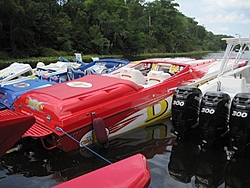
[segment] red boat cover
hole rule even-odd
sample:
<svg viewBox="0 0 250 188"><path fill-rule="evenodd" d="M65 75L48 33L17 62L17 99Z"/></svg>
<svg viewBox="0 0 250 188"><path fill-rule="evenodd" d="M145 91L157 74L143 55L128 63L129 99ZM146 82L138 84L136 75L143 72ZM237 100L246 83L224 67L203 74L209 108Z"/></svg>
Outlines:
<svg viewBox="0 0 250 188"><path fill-rule="evenodd" d="M0 111L0 134L1 132L0 141L0 157L5 154L6 151L15 144L30 127L35 123L35 119L33 116L21 114L16 113L10 110L4 110Z"/></svg>
<svg viewBox="0 0 250 188"><path fill-rule="evenodd" d="M144 88L130 81L111 77L107 76L95 75L89 75L84 77L71 81L55 85L52 87L48 87L30 91L24 94L16 101L15 105L16 107L20 103L28 104L29 107L34 109L34 113L38 112L40 114L33 114L37 116L41 115L42 113L47 114L47 113L56 115L58 119L62 119L65 116L71 116L71 113L77 112L80 110L86 109L95 105L98 105L108 101L113 100L119 97L124 96L135 93L140 89Z"/></svg>
<svg viewBox="0 0 250 188"><path fill-rule="evenodd" d="M105 91L109 93L110 92L109 90L114 88L112 86L120 87L123 86L124 87L120 94L125 94L129 92L134 92L144 87L138 85L133 82L126 80L116 78L112 77L97 75L89 75L72 81L59 84L55 85L52 87L47 87L36 90L31 91L31 93L38 93L50 96L52 96L60 100L65 100L69 98L73 98L78 96L82 96L84 94L89 94L93 95L94 92L97 92L101 90Z"/></svg>
<svg viewBox="0 0 250 188"><path fill-rule="evenodd" d="M67 188L71 187L78 188L119 188L148 188L150 181L150 174L147 162L145 157L141 154L137 154L133 156L120 161L109 165L79 177L58 185L53 188Z"/></svg>

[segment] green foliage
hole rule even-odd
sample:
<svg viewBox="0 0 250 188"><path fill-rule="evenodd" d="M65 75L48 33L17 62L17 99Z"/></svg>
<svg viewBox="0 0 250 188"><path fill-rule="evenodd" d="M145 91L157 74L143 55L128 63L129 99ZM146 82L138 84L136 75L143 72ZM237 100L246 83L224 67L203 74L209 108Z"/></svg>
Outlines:
<svg viewBox="0 0 250 188"><path fill-rule="evenodd" d="M0 51L0 59L4 60L8 60L10 57L8 53L4 51Z"/></svg>
<svg viewBox="0 0 250 188"><path fill-rule="evenodd" d="M65 51L57 51L51 48L42 48L40 53L42 57L55 57L64 56L68 56L69 54Z"/></svg>
<svg viewBox="0 0 250 188"><path fill-rule="evenodd" d="M70 55L74 52L79 52L83 54L88 54L109 55L116 54L136 56L137 54L150 53L177 53L195 51L201 51L212 50L210 51L224 50L226 43L220 40L226 35L214 35L213 33L206 31L205 27L201 26L192 18L187 17L177 10L179 4L172 0L157 0L153 1L137 0L64 0L57 1L53 0L43 0L39 1L31 0L2 0L0 3L0 50L3 54L0 58L22 58L48 56L59 56Z"/></svg>

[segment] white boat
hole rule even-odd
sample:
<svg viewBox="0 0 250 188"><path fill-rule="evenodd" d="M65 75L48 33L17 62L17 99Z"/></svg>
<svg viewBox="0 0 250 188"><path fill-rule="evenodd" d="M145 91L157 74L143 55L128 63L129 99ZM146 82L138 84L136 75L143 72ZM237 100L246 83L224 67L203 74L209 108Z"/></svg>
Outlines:
<svg viewBox="0 0 250 188"><path fill-rule="evenodd" d="M13 62L10 66L5 68L1 70L0 71L0 83L3 83L14 79L18 79L19 78L33 75L33 71L32 67L28 64Z"/></svg>
<svg viewBox="0 0 250 188"><path fill-rule="evenodd" d="M198 87L202 91L202 93L205 93L209 91L219 91L227 93L231 98L232 99L237 93L250 92L250 65L244 66L237 69L233 69L233 67L237 65L245 51L250 49L250 38L242 38L238 37L240 38L224 38L221 40L226 40L227 44L227 48L224 54L224 56L222 62L217 78L210 81ZM234 58L231 56L235 56L233 66L231 66L231 71L227 72L225 72L226 67L228 67L229 61L230 58ZM240 47L237 53L234 51L240 44Z"/></svg>
<svg viewBox="0 0 250 188"><path fill-rule="evenodd" d="M52 78L52 76L55 76L63 78L66 80L67 78L67 68L70 67L79 67L83 65L84 64L80 58L79 60L79 54L75 54L76 56L75 61L71 62L63 58L59 58L59 59L60 60L55 63L51 63L47 65L46 65L42 62L38 62L36 66L37 67L33 69L29 64L15 62L11 64L7 67L1 70L0 71L0 84L3 84L7 82L16 79L14 80L21 78L29 76L33 77L36 76L46 76Z"/></svg>
<svg viewBox="0 0 250 188"><path fill-rule="evenodd" d="M234 69L240 61L243 54L247 54L245 51L250 49L250 38L223 38L227 43L227 48L224 55L220 69L216 78L198 87L178 87L175 91L172 104L172 118L174 133L180 138L190 137L198 127L198 134L202 141L202 145L212 147L220 145L224 145L230 150L227 150L228 153L247 154L250 152L250 73L250 65L248 65ZM231 66L231 71L225 72L227 66L232 55L235 55L233 66ZM240 46L239 50L235 51Z"/></svg>
<svg viewBox="0 0 250 188"><path fill-rule="evenodd" d="M55 63L51 63L47 65L46 65L42 62L38 62L35 69L34 68L34 73L39 76L46 75L46 74L50 76L57 73L63 74L67 75L67 71L69 67L72 67L77 68L85 64L82 60L77 58L77 54L75 60L75 61L72 62L68 60L61 57L58 59L60 60Z"/></svg>

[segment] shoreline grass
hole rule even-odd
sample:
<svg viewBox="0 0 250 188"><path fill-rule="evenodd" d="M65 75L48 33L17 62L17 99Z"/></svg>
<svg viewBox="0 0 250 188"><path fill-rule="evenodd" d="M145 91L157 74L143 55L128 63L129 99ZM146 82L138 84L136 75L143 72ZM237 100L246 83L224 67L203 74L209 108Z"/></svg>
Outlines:
<svg viewBox="0 0 250 188"><path fill-rule="evenodd" d="M130 60L136 60L149 58L164 57L191 57L193 56L197 58L198 57L211 52L212 51L194 51L192 52L172 53L151 53L139 54L135 56L131 55L132 56L125 57L121 55L82 55L82 60L87 63L92 61L91 57L101 57L99 58L105 57L109 57L126 58ZM2 60L0 58L0 67L1 69L10 65L11 63L16 62L23 63L27 63L34 67L36 66L37 62L43 62L46 64L57 62L59 59L58 55L57 57L52 56L54 57L34 57L18 59L14 59ZM71 61L75 58L74 54L73 56L61 56Z"/></svg>

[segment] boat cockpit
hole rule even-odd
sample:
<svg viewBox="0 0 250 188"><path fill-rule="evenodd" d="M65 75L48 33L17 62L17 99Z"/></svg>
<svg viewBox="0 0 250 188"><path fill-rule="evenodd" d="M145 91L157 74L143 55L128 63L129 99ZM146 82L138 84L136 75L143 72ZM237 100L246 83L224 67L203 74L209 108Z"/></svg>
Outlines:
<svg viewBox="0 0 250 188"><path fill-rule="evenodd" d="M106 76L112 76L127 80L129 80L134 82L145 87L151 86L162 82L183 69L185 67L179 67L178 65L162 63L149 63L145 62L147 63L141 63L136 66L132 67L123 67L118 70L120 71L113 74L109 74Z"/></svg>

